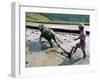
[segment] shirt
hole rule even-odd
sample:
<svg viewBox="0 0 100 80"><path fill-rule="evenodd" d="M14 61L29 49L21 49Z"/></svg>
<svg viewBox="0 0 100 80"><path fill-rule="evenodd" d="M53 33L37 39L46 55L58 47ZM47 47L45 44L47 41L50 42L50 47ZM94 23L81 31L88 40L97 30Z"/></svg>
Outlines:
<svg viewBox="0 0 100 80"><path fill-rule="evenodd" d="M84 43L86 38L86 35L82 32L80 32L80 43Z"/></svg>

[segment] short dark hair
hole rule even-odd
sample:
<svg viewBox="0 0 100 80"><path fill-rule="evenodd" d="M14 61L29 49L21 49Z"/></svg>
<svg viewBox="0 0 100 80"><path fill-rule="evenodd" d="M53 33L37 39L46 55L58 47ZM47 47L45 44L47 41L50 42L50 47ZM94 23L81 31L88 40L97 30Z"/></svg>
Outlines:
<svg viewBox="0 0 100 80"><path fill-rule="evenodd" d="M39 25L39 29L42 30L44 29L44 25Z"/></svg>

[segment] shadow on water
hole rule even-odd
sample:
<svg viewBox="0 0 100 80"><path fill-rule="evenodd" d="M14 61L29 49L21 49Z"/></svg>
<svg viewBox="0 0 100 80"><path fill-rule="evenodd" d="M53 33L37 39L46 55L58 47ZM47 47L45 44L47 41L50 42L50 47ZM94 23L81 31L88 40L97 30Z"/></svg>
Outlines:
<svg viewBox="0 0 100 80"><path fill-rule="evenodd" d="M26 41L26 46L29 47L29 51L34 52L41 52L39 51L44 50L48 48L48 45L44 43L42 43L38 41Z"/></svg>
<svg viewBox="0 0 100 80"><path fill-rule="evenodd" d="M58 64L61 65L69 65L73 64L78 61L82 59L81 58L77 59L71 58L68 60L68 58L65 58L62 63Z"/></svg>

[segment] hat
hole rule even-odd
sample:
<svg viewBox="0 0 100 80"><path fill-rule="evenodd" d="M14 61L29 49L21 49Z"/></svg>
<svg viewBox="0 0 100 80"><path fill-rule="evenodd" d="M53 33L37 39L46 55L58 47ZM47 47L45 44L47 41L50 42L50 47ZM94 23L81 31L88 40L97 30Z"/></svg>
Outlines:
<svg viewBox="0 0 100 80"><path fill-rule="evenodd" d="M80 28L84 28L84 25L81 21L78 26Z"/></svg>

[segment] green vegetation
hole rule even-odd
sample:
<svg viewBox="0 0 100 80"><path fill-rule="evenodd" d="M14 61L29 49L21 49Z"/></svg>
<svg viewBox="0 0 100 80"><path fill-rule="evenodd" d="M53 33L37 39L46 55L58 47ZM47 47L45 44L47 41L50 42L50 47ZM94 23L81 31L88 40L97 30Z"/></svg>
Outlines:
<svg viewBox="0 0 100 80"><path fill-rule="evenodd" d="M84 24L88 24L88 26L90 21L89 20L89 15L85 15L71 14L61 14L47 13L38 13L30 12L26 12L26 23L29 22L33 23L34 22L41 23L54 24L78 24L79 22L83 22Z"/></svg>

